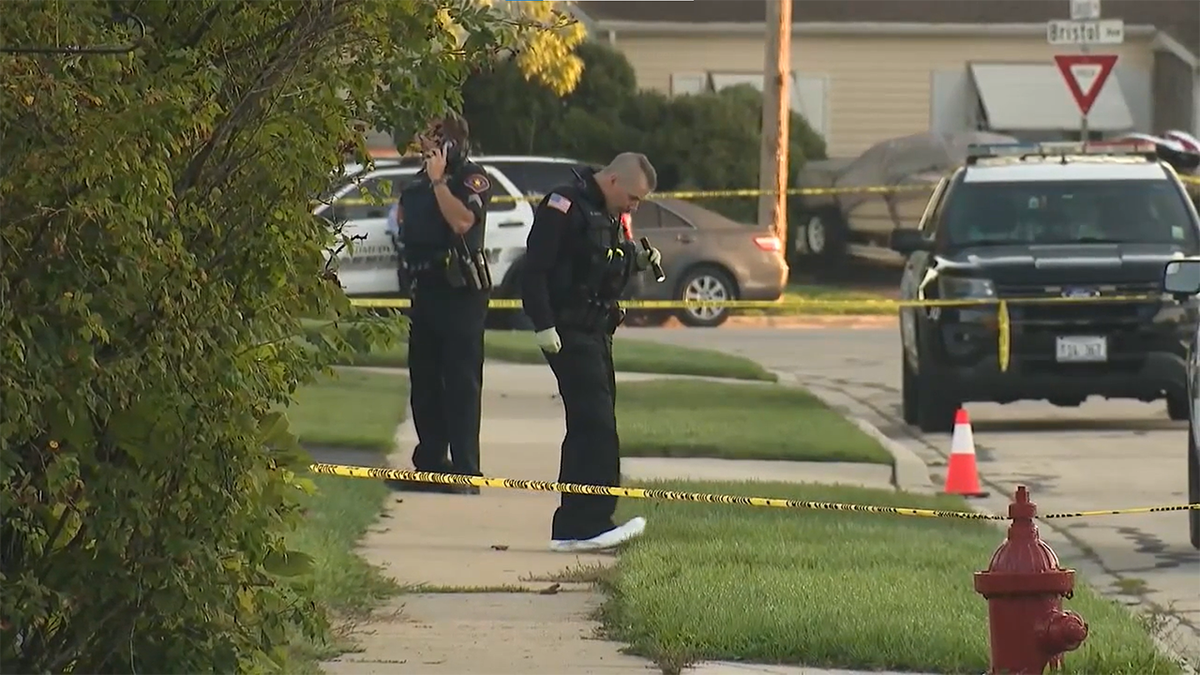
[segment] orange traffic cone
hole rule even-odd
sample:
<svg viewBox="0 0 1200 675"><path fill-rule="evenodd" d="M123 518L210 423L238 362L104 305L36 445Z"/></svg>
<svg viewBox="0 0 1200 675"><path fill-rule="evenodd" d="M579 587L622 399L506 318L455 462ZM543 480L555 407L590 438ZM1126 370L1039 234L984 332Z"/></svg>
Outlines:
<svg viewBox="0 0 1200 675"><path fill-rule="evenodd" d="M989 494L982 490L979 481L972 430L966 410L960 407L957 411L951 444L951 449L945 481L944 493L970 497L984 497Z"/></svg>

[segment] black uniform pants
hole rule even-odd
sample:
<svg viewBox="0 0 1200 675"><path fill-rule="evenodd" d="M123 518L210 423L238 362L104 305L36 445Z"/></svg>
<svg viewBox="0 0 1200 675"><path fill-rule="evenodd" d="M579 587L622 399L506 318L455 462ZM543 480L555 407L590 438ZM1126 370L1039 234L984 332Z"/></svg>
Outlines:
<svg viewBox="0 0 1200 675"><path fill-rule="evenodd" d="M488 292L449 288L443 284L423 283L419 279L413 296L408 353L412 418L419 440L412 457L414 468L420 471L443 472L481 476L479 444L485 320L488 302Z"/></svg>
<svg viewBox="0 0 1200 675"><path fill-rule="evenodd" d="M620 454L615 412L615 377L612 358L612 336L602 332L582 332L560 329L561 349L557 354L543 353L556 377L565 412L566 432L561 448L559 481L618 487L620 482ZM579 495L563 493L552 522L552 540L588 539L616 527L612 517L618 502L615 496Z"/></svg>

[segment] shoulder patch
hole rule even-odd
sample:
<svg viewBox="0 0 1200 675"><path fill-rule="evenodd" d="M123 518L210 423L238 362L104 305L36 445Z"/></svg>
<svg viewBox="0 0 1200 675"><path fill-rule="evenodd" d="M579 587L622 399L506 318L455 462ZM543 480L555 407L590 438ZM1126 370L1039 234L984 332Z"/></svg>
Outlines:
<svg viewBox="0 0 1200 675"><path fill-rule="evenodd" d="M565 214L568 213L572 205L571 200L557 193L553 193L546 202L547 206L555 209Z"/></svg>
<svg viewBox="0 0 1200 675"><path fill-rule="evenodd" d="M464 180L465 185L471 190L476 193L480 193L484 192L490 188L490 183L485 175L481 173L471 173Z"/></svg>

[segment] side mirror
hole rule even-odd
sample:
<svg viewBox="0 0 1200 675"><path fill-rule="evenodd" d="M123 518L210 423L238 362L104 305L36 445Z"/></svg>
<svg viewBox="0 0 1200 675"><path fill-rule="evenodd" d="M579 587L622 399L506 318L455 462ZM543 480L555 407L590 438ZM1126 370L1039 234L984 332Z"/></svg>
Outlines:
<svg viewBox="0 0 1200 675"><path fill-rule="evenodd" d="M889 248L899 253L906 255L918 251L932 251L935 243L923 235L919 230L901 228L892 230L889 236Z"/></svg>
<svg viewBox="0 0 1200 675"><path fill-rule="evenodd" d="M1164 270L1162 287L1164 292L1171 294L1176 299L1182 301L1200 293L1200 259L1175 260L1167 263Z"/></svg>

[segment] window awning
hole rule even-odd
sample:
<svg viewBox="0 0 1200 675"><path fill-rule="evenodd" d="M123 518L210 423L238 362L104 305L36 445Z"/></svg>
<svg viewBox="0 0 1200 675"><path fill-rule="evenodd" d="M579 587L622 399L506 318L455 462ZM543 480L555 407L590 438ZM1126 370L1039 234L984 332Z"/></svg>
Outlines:
<svg viewBox="0 0 1200 675"><path fill-rule="evenodd" d="M989 130L1002 132L1048 130L1080 131L1081 119L1079 109L1059 70L1053 63L971 63L968 68L987 118ZM1090 131L1127 131L1135 127L1131 113L1115 72L1109 76L1088 115L1088 125Z"/></svg>

